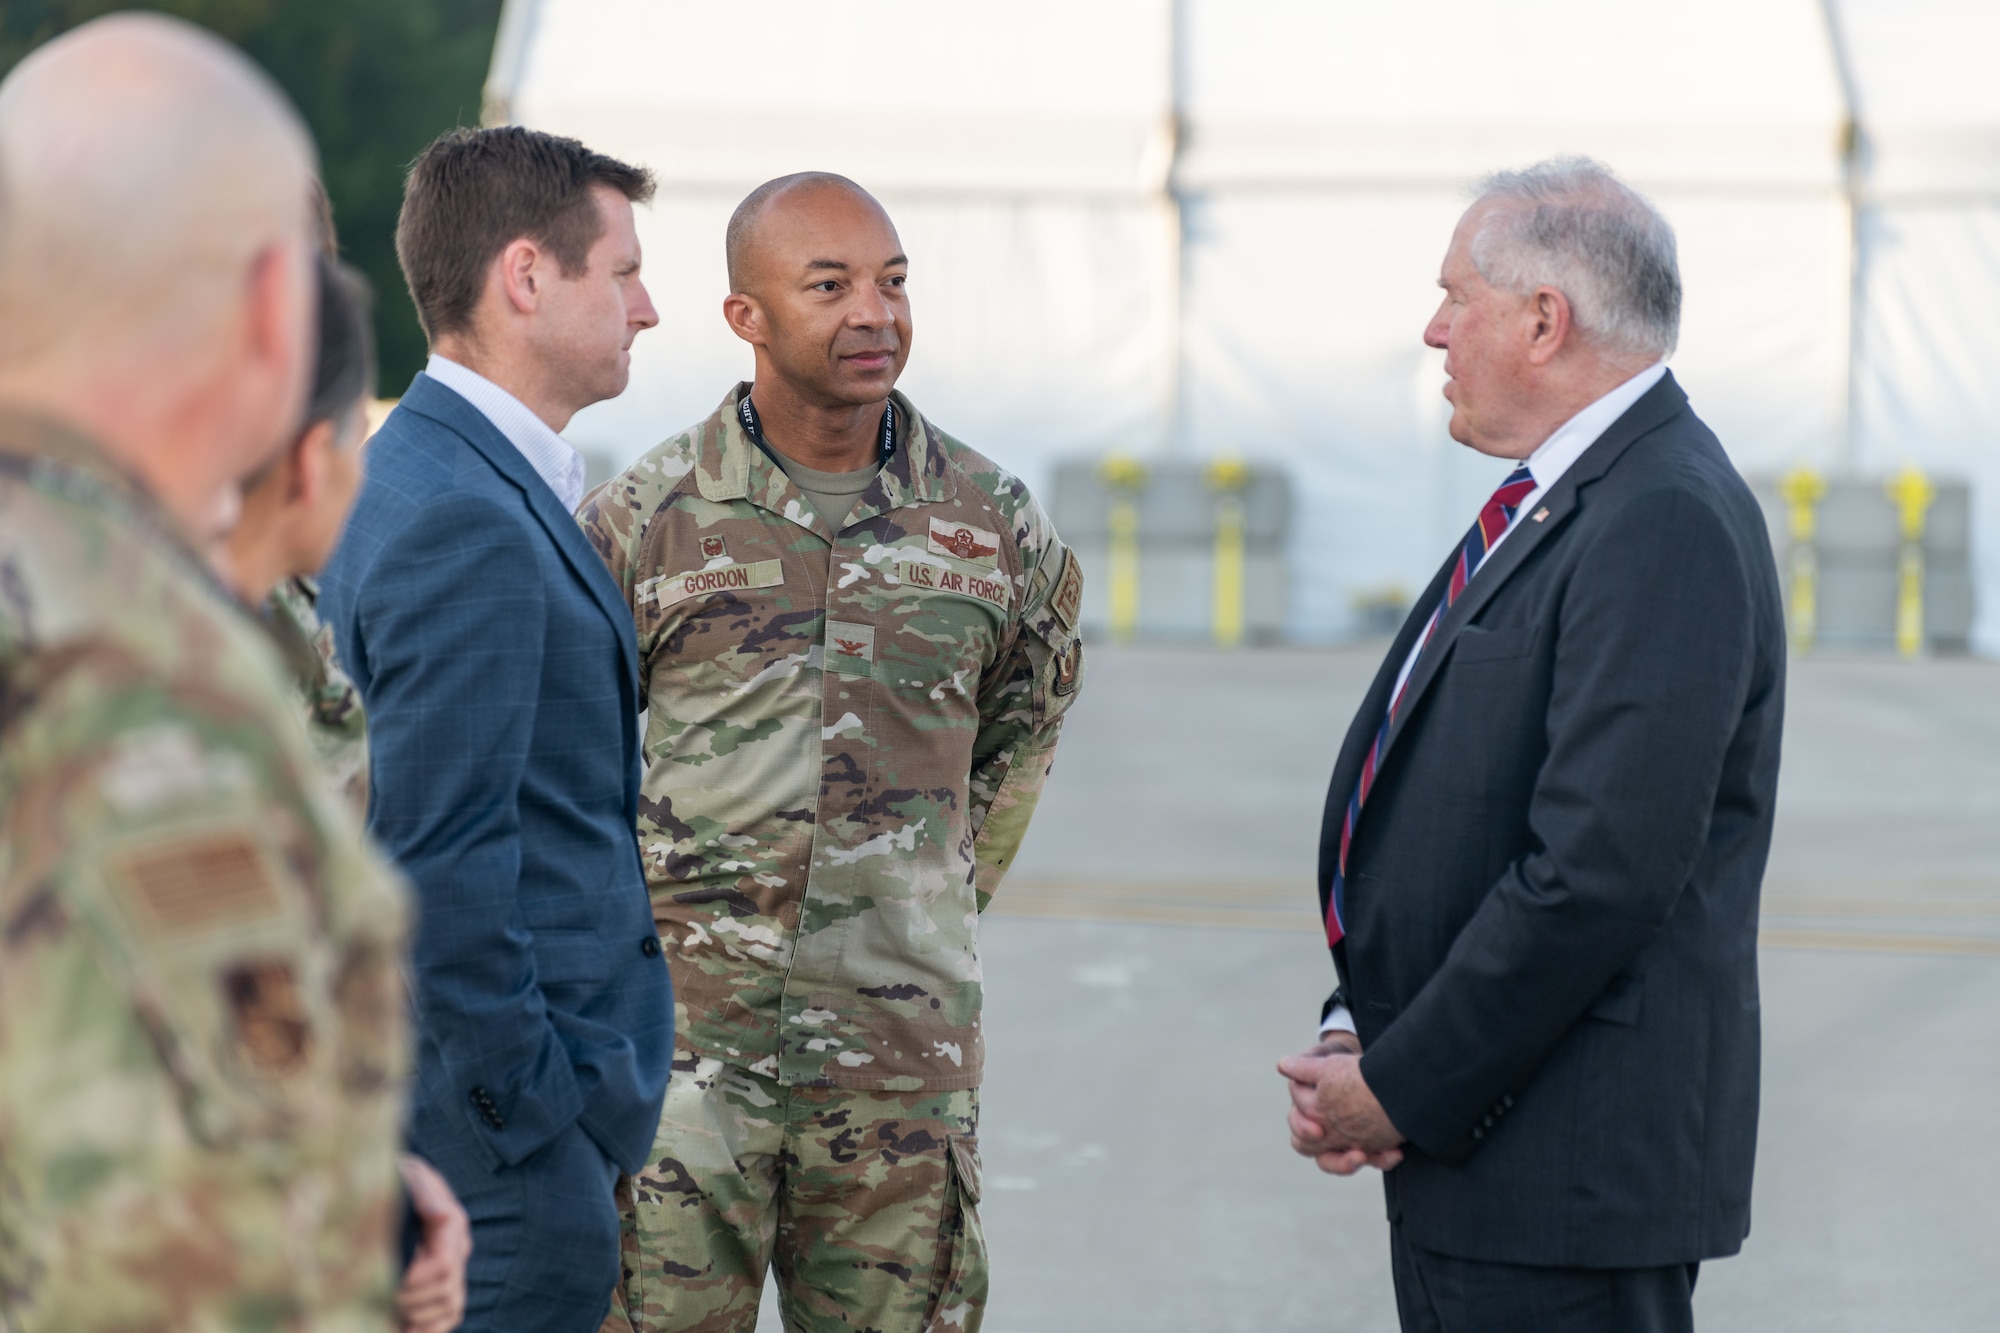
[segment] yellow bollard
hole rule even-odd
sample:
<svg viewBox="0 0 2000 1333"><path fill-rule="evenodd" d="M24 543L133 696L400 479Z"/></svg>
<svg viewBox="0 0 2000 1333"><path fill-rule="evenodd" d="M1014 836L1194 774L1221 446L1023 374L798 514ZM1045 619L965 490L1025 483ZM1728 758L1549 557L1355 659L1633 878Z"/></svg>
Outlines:
<svg viewBox="0 0 2000 1333"><path fill-rule="evenodd" d="M1100 464L1099 475L1111 491L1108 515L1109 544L1107 580L1108 628L1114 642L1131 642L1136 636L1139 624L1140 570L1138 493L1143 489L1147 474L1143 464L1127 456L1111 455Z"/></svg>
<svg viewBox="0 0 2000 1333"><path fill-rule="evenodd" d="M1781 478L1778 491L1788 507L1791 544L1789 559L1790 591L1790 628L1793 646L1801 652L1810 650L1816 637L1817 562L1814 541L1816 534L1816 508L1826 491L1826 481L1817 471L1801 464Z"/></svg>
<svg viewBox="0 0 2000 1333"><path fill-rule="evenodd" d="M1914 658L1921 652L1925 638L1923 605L1925 568L1922 545L1928 510L1935 497L1935 488L1913 463L1885 482L1884 491L1898 509L1901 540L1896 621L1897 650L1905 658Z"/></svg>
<svg viewBox="0 0 2000 1333"><path fill-rule="evenodd" d="M1243 494L1250 481L1250 469L1241 459L1223 458L1212 461L1203 474L1208 487L1217 494L1212 579L1212 633L1216 645L1229 648L1239 647L1244 637L1245 555L1245 516Z"/></svg>

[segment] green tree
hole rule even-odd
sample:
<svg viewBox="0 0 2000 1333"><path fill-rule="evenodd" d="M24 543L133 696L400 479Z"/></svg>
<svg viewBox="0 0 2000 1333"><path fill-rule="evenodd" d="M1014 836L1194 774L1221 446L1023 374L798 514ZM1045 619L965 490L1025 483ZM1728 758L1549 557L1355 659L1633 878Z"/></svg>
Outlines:
<svg viewBox="0 0 2000 1333"><path fill-rule="evenodd" d="M476 124L502 0L113 0L0 0L0 76L32 48L73 26L118 9L145 8L171 13L200 24L236 43L268 69L298 104L317 140L345 256L370 276L378 292L377 326L382 391L395 395L422 366L426 347L394 257L393 234L405 167L434 136L457 125Z"/></svg>

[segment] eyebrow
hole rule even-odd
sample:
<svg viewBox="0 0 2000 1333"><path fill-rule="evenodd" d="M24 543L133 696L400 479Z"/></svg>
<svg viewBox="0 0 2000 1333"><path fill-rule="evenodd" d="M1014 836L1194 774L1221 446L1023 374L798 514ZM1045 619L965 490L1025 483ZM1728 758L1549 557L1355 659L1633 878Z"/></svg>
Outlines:
<svg viewBox="0 0 2000 1333"><path fill-rule="evenodd" d="M815 259L807 262L805 266L809 271L820 270L848 271L850 267L846 262L832 259ZM884 262L883 267L893 267L899 265L907 265L908 261L905 255L899 254Z"/></svg>

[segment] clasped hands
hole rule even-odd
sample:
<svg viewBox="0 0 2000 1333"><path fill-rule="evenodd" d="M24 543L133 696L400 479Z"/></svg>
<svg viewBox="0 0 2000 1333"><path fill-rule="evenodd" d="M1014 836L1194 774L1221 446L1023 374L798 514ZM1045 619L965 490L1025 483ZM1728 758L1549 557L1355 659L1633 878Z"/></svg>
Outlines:
<svg viewBox="0 0 2000 1333"><path fill-rule="evenodd" d="M1312 1158L1323 1172L1349 1177L1365 1165L1387 1172L1404 1160L1400 1145L1405 1140L1376 1099L1359 1070L1360 1044L1352 1034L1332 1031L1308 1051L1282 1059L1276 1068L1286 1079L1292 1103L1288 1118L1292 1148L1301 1155Z"/></svg>

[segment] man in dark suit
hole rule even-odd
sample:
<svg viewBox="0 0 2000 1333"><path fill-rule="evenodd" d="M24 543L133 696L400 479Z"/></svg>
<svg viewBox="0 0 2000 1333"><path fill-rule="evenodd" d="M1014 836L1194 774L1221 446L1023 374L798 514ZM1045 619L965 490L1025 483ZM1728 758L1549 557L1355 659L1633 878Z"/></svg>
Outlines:
<svg viewBox="0 0 2000 1333"><path fill-rule="evenodd" d="M651 177L566 139L511 128L451 132L412 166L397 234L398 253L434 354L368 448L365 486L323 581L321 607L370 716L371 830L414 882L420 910L412 971L418 1039L411 1145L445 1174L473 1220L467 1330L593 1330L607 1309L620 1267L614 1179L642 1165L657 1125L672 1052L672 1002L633 834L639 778L635 632L622 595L570 516L582 490L582 461L557 433L578 409L624 390L632 338L658 321L641 282L632 204L651 197Z"/></svg>
<svg viewBox="0 0 2000 1333"><path fill-rule="evenodd" d="M1607 1333L1689 1329L1697 1263L1737 1252L1748 1229L1760 1062L1755 930L1777 782L1784 674L1780 602L1769 542L1755 500L1662 363L1675 344L1681 292L1672 230L1647 202L1590 161L1566 159L1491 178L1453 236L1426 342L1445 351L1453 437L1480 452L1518 462L1414 608L1352 724L1332 777L1321 847L1321 908L1340 983L1323 1014L1322 1043L1280 1063L1292 1089L1292 1145L1334 1174L1383 1168L1399 1312L1411 1333Z"/></svg>

